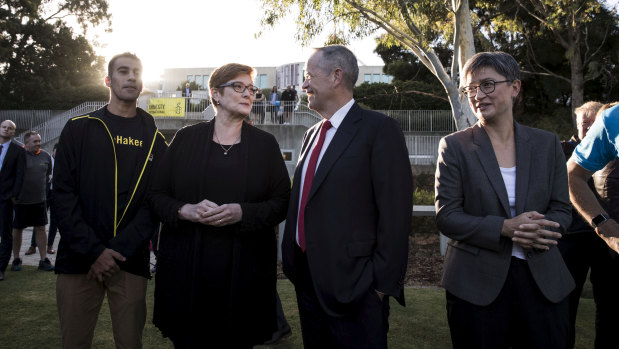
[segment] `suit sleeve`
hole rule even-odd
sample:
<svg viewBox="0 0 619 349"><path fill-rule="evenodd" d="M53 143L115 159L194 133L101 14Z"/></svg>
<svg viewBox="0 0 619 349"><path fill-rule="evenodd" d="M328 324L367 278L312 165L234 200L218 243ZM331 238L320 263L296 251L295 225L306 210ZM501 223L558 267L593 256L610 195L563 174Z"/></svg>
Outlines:
<svg viewBox="0 0 619 349"><path fill-rule="evenodd" d="M403 305L403 280L407 269L409 233L411 228L413 180L408 153L403 134L395 120L387 117L379 130L372 151L371 175L376 203L379 213L376 248L372 259L374 268L374 286L376 290L395 297Z"/></svg>
<svg viewBox="0 0 619 349"><path fill-rule="evenodd" d="M83 133L76 126L75 121L69 121L62 131L58 145L53 182L55 203L52 207L55 211L61 236L72 252L86 257L92 265L105 248L103 244L97 237L93 229L84 221L79 196L79 157L78 152L81 148L81 137Z"/></svg>
<svg viewBox="0 0 619 349"><path fill-rule="evenodd" d="M552 167L554 179L552 183L550 199L548 204L548 208L546 212L539 212L545 214L545 218L560 224L559 232L563 234L566 233L572 218L571 212L572 208L569 199L569 188L568 183L567 170L561 145L557 136L555 134L553 143L554 159L554 166Z"/></svg>
<svg viewBox="0 0 619 349"><path fill-rule="evenodd" d="M464 211L464 193L463 186L466 185L458 159L459 155L457 145L443 137L439 144L437 166L435 177L435 197L436 219L437 228L448 237L457 241L462 241L478 247L498 252L500 248L500 235L505 217L491 215L477 216Z"/></svg>
<svg viewBox="0 0 619 349"><path fill-rule="evenodd" d="M159 168L160 158L165 152L166 145L162 135L157 133L154 147L152 152L154 156L150 175L146 183L145 195L139 204L140 206L135 215L131 218L125 217L125 219L130 219L127 225L120 231L118 231L116 237L109 241L109 247L127 257L134 256L136 252L150 240L155 231L158 227L158 222L155 216L150 209L147 197L149 189L152 185L152 180L155 170Z"/></svg>
<svg viewBox="0 0 619 349"><path fill-rule="evenodd" d="M242 219L240 223L240 227L241 231L255 231L273 227L285 219L291 192L290 181L286 167L278 145L274 139L270 139L267 145L267 160L264 169L269 172L269 195L264 201L253 203L240 203L242 210Z"/></svg>

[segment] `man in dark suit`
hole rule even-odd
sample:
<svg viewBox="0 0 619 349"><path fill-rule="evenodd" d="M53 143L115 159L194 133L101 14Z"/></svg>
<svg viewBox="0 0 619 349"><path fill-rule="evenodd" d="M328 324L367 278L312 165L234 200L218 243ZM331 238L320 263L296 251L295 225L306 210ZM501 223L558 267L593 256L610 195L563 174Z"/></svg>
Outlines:
<svg viewBox="0 0 619 349"><path fill-rule="evenodd" d="M284 271L295 286L305 348L387 348L389 296L393 296L404 306L403 281L407 266L408 241L412 209L412 175L402 132L395 121L380 113L362 109L353 99L353 90L358 74L357 61L353 53L343 46L329 46L315 50L306 65L306 79L302 87L308 94L310 108L318 112L325 119L306 131L295 175L282 247Z"/></svg>
<svg viewBox="0 0 619 349"><path fill-rule="evenodd" d="M0 281L4 280L4 274L11 256L12 248L12 236L13 204L15 199L19 194L21 190L25 168L25 157L23 148L15 143L10 141L15 134L16 124L9 120L5 120L0 125L0 240Z"/></svg>

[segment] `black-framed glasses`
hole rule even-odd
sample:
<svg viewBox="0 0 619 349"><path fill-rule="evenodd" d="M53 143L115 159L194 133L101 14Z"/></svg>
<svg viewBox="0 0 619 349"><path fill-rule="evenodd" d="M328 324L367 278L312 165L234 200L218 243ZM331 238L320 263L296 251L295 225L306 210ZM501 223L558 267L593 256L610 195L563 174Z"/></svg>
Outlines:
<svg viewBox="0 0 619 349"><path fill-rule="evenodd" d="M259 88L251 84L249 85L244 85L243 83L236 81L232 81L234 82L230 82L217 86L220 87L226 87L231 86L235 92L239 93L243 93L247 88L248 92L252 95L255 95L258 90L259 92Z"/></svg>
<svg viewBox="0 0 619 349"><path fill-rule="evenodd" d="M488 80L483 82L478 85L471 85L463 87L461 91L465 95L470 98L476 97L478 89L482 91L485 94L489 94L495 91L496 86L495 85L499 83L512 82L515 80L494 81L492 80Z"/></svg>

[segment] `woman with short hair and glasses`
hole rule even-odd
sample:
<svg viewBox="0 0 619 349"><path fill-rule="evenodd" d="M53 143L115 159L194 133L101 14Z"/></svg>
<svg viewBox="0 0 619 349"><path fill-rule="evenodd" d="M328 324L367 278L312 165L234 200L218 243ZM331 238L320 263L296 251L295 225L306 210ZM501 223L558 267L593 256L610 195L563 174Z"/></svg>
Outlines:
<svg viewBox="0 0 619 349"><path fill-rule="evenodd" d="M277 329L275 307L277 246L274 227L285 218L290 194L290 180L276 140L272 135L242 121L250 113L257 88L253 83L255 72L253 68L239 64L228 64L214 70L209 81L210 95L216 114L213 120L186 127L177 132L165 155L154 182L150 197L151 207L164 224L160 234L155 289L154 323L165 337L170 337L176 348L250 348L269 339Z"/></svg>
<svg viewBox="0 0 619 349"><path fill-rule="evenodd" d="M570 223L571 216L565 160L558 137L552 133L524 126L514 121L513 106L521 90L520 69L514 57L502 52L483 52L475 55L467 61L463 69L463 92L478 120L475 125L445 137L440 142L435 184L436 196L437 228L450 239L444 267L443 284L446 291L448 320L454 348L566 348L569 327L567 297L574 286L574 282L557 248L557 241Z"/></svg>

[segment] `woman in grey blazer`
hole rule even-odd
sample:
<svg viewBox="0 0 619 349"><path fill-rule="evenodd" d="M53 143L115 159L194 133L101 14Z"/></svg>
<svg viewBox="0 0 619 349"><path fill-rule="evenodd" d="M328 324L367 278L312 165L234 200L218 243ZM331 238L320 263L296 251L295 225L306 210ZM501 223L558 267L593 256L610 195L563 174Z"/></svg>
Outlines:
<svg viewBox="0 0 619 349"><path fill-rule="evenodd" d="M435 185L436 193L437 227L450 239L444 268L443 285L446 290L448 319L454 348L565 348L568 329L567 296L575 284L556 247L556 240L570 223L571 217L565 162L558 137L554 134L520 125L514 121L512 107L521 89L520 69L512 56L502 52L475 54L464 66L464 93L479 122L473 126L443 138L440 143Z"/></svg>

